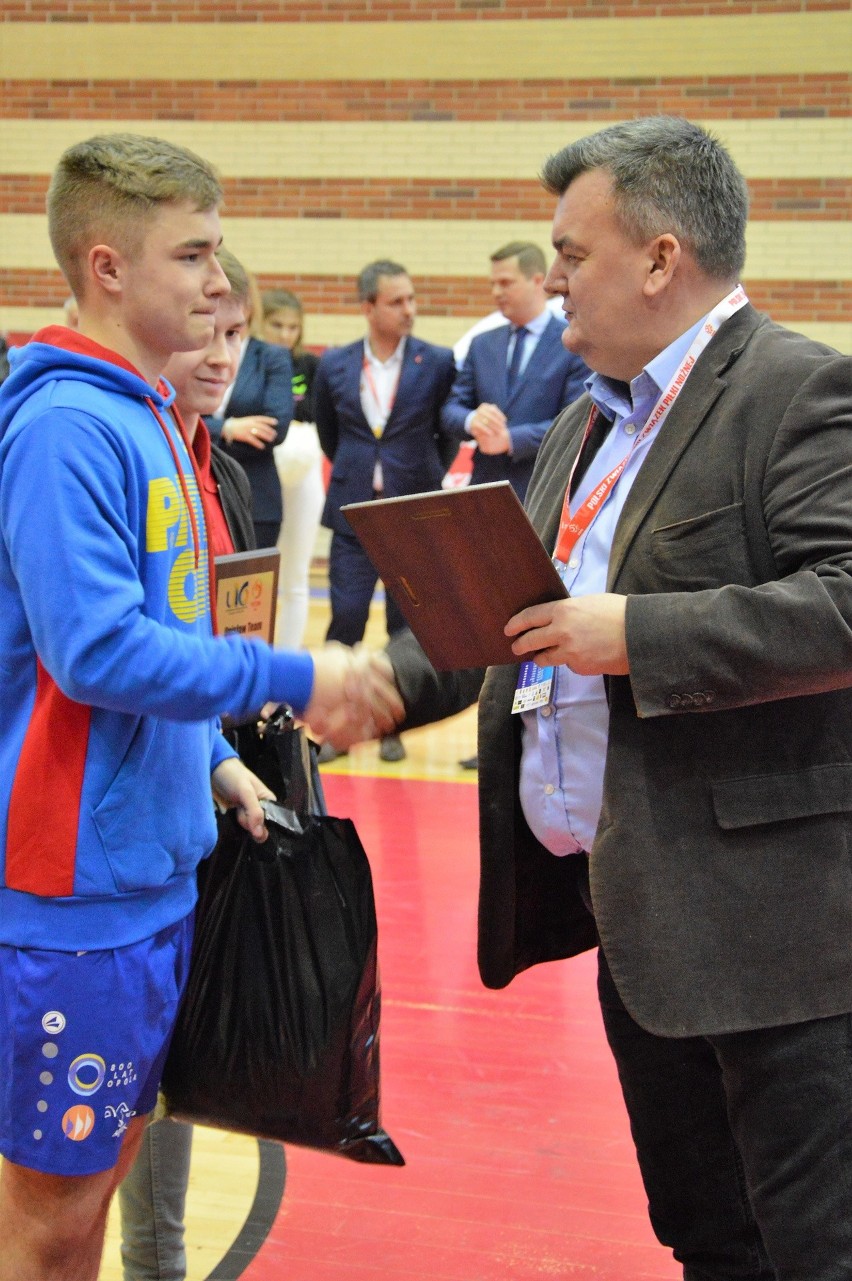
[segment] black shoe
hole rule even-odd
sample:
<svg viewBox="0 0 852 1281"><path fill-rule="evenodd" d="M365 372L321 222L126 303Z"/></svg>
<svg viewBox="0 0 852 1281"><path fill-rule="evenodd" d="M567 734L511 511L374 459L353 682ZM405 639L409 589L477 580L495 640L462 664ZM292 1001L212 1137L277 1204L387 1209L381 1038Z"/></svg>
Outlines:
<svg viewBox="0 0 852 1281"><path fill-rule="evenodd" d="M382 738L380 743L379 756L382 761L393 763L401 761L406 758L406 752L399 736L395 735L389 735Z"/></svg>
<svg viewBox="0 0 852 1281"><path fill-rule="evenodd" d="M474 755L474 756L460 760L458 763L461 768L467 770L478 770L478 755Z"/></svg>
<svg viewBox="0 0 852 1281"><path fill-rule="evenodd" d="M348 751L339 751L333 747L330 741L324 741L320 748L317 757L317 764L323 764L330 763L341 757L348 756Z"/></svg>

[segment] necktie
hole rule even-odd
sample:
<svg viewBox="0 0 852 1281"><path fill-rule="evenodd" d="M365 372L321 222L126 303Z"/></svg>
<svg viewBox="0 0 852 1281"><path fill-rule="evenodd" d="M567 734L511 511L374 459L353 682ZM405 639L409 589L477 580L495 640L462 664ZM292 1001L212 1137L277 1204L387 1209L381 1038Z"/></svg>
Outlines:
<svg viewBox="0 0 852 1281"><path fill-rule="evenodd" d="M514 346L507 373L507 387L510 395L519 376L525 341L528 331L525 327L521 326L514 330L515 338Z"/></svg>

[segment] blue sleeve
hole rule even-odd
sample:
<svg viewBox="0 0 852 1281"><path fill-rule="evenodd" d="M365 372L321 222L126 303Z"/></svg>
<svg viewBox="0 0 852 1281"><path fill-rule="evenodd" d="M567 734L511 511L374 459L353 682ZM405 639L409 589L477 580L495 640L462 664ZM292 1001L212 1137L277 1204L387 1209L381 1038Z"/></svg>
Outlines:
<svg viewBox="0 0 852 1281"><path fill-rule="evenodd" d="M271 448L285 440L293 414L292 361L289 351L274 345L254 340L259 345L261 353L259 366L256 371L261 381L249 374L249 384L240 385L239 373L225 416L205 419L212 436L241 465L257 463L258 452L253 446L240 441L224 441L220 438L226 418L254 415L267 415L276 419L276 438L267 448Z"/></svg>
<svg viewBox="0 0 852 1281"><path fill-rule="evenodd" d="M553 417L530 423L516 424L508 428L512 443L512 457L517 461L535 456L547 431L557 415Z"/></svg>
<svg viewBox="0 0 852 1281"><path fill-rule="evenodd" d="M330 367L328 354L322 356L316 371L313 388L313 402L314 418L323 452L330 461L334 461L339 439L339 423L330 381L329 372Z"/></svg>
<svg viewBox="0 0 852 1281"><path fill-rule="evenodd" d="M578 399L586 392L585 382L590 376L592 372L582 359L582 358L570 352L570 364L567 372L563 390L562 401L559 412Z"/></svg>
<svg viewBox="0 0 852 1281"><path fill-rule="evenodd" d="M204 720L224 713L244 717L270 700L287 701L300 713L310 699L314 666L309 654L281 651L237 637L215 638L199 630L168 625L147 605L143 578L150 570L145 549L145 505L136 493L119 443L104 426L81 411L49 410L25 427L9 445L0 482L0 523L35 649L45 668L67 696L81 703L139 715L151 714L182 721Z"/></svg>
<svg viewBox="0 0 852 1281"><path fill-rule="evenodd" d="M473 359L470 351L461 369L456 375L450 393L441 413L441 423L445 433L459 440L467 437L465 425L469 412L478 407L479 401L477 394Z"/></svg>
<svg viewBox="0 0 852 1281"><path fill-rule="evenodd" d="M277 419L278 443L285 439L293 415L294 402L292 389L293 373L292 359L289 350L272 344L265 344L263 356L264 386L262 405L256 412L270 415Z"/></svg>
<svg viewBox="0 0 852 1281"><path fill-rule="evenodd" d="M211 745L210 774L225 760L238 755L234 748L230 745L218 728L217 724L211 723Z"/></svg>

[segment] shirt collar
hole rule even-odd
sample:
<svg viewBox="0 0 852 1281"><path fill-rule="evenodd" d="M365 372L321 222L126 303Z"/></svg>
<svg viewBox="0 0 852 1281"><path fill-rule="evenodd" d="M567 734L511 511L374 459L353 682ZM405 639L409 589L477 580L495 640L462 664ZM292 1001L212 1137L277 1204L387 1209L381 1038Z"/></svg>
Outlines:
<svg viewBox="0 0 852 1281"><path fill-rule="evenodd" d="M648 363L629 385L599 374L593 374L585 383L591 399L608 419L621 419L646 407L648 415L656 401L675 376L693 340L706 320L706 315L676 339Z"/></svg>
<svg viewBox="0 0 852 1281"><path fill-rule="evenodd" d="M380 358L373 353L369 341L369 336L364 336L364 348L365 358L371 363L383 368L387 368L392 367L396 364L401 364L403 358L407 336L403 336L392 355L385 361L380 360Z"/></svg>
<svg viewBox="0 0 852 1281"><path fill-rule="evenodd" d="M543 311L533 319L529 321L522 327L526 329L529 334L539 338L548 324L551 318L551 314L545 306ZM512 326L513 333L520 326Z"/></svg>

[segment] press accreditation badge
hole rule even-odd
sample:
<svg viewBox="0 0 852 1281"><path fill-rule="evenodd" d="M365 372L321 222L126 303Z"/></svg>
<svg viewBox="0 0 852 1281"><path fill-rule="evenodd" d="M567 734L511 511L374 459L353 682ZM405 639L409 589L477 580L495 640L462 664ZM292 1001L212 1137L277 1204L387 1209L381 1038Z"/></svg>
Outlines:
<svg viewBox="0 0 852 1281"><path fill-rule="evenodd" d="M521 666L512 706L512 713L520 713L533 710L550 702L554 671L553 667L541 668L531 661L526 661Z"/></svg>

